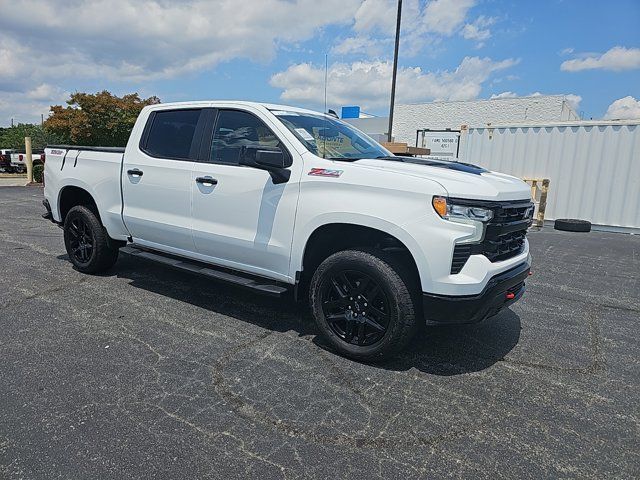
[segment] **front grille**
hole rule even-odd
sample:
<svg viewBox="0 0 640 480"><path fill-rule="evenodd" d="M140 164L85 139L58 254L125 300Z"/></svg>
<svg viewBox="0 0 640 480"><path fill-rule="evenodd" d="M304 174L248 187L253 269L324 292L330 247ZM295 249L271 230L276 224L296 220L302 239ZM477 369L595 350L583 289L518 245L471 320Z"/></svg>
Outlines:
<svg viewBox="0 0 640 480"><path fill-rule="evenodd" d="M461 244L455 246L451 266L451 273L456 274L460 272L471 255L478 254L484 255L492 262L502 261L516 256L522 252L527 231L532 221L532 211L533 203L529 201L509 202L477 202L466 200L459 200L451 199L458 204L465 204L490 208L494 214L492 220L485 226L485 235L483 241L475 244Z"/></svg>

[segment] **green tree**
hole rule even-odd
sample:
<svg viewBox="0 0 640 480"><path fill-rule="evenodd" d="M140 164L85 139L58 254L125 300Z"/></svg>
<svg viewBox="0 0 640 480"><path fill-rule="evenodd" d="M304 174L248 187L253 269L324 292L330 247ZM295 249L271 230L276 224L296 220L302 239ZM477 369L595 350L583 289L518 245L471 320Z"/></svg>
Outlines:
<svg viewBox="0 0 640 480"><path fill-rule="evenodd" d="M136 119L142 108L148 105L160 103L159 99L154 96L142 100L137 93L125 95L121 97L116 96L105 90L96 94L80 93L74 93L67 102L68 106L51 106L51 116L44 123L45 129L58 137L62 143L93 146L125 146Z"/></svg>
<svg viewBox="0 0 640 480"><path fill-rule="evenodd" d="M28 136L32 138L32 149L44 149L46 145L58 143L59 140L55 134L47 130L40 125L36 124L23 124L21 123L11 127L3 129L0 133L0 148L9 149L15 149L20 151L24 151L25 146L24 139Z"/></svg>

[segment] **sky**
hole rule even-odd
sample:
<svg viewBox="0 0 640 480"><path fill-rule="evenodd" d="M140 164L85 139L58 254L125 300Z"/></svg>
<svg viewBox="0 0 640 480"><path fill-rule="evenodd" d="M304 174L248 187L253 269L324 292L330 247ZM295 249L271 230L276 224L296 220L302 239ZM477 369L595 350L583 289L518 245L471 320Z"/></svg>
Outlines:
<svg viewBox="0 0 640 480"><path fill-rule="evenodd" d="M157 95L163 102L214 99L254 100L323 109L324 99L325 59L327 63L327 96L329 108L338 109L345 105L360 105L363 111L379 115L388 114L397 0L0 0L0 127L19 122L34 122L47 115L50 105L63 104L71 92L97 92L105 89L119 95L136 92L145 97ZM404 0L397 86L397 104L545 94L563 94L583 118L640 118L640 0L511 0Z"/></svg>

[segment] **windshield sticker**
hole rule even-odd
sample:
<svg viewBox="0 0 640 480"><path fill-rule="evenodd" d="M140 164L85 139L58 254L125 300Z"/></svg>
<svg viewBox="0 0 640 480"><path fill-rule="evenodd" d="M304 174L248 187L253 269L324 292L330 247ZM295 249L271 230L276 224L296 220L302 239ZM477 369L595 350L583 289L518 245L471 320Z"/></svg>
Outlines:
<svg viewBox="0 0 640 480"><path fill-rule="evenodd" d="M343 172L342 170L335 170L320 168L312 168L308 175L315 176L331 177L335 178L340 177Z"/></svg>
<svg viewBox="0 0 640 480"><path fill-rule="evenodd" d="M295 130L304 140L309 141L315 141L315 140L314 136L305 129L303 128L296 128Z"/></svg>

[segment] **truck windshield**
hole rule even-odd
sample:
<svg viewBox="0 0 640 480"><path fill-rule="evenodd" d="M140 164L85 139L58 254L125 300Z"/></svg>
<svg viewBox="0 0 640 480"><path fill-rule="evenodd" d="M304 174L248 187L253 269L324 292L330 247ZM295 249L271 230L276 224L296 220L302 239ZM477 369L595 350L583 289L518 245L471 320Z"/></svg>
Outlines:
<svg viewBox="0 0 640 480"><path fill-rule="evenodd" d="M320 157L335 160L352 161L365 158L391 157L393 155L372 139L348 124L332 117L326 115L274 110L272 112L305 146L308 150Z"/></svg>

